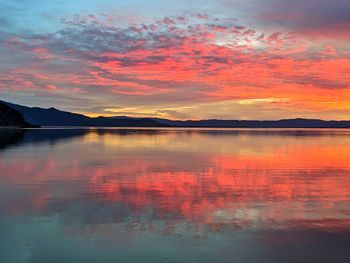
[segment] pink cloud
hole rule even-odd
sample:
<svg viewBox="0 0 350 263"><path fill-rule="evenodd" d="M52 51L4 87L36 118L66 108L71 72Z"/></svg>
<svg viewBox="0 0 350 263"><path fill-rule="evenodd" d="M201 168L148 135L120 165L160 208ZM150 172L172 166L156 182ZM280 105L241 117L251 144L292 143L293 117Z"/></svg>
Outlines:
<svg viewBox="0 0 350 263"><path fill-rule="evenodd" d="M126 96L135 103L144 103L145 97L150 98L149 106L157 107L158 103L191 101L195 104L205 101L221 101L238 98L289 98L288 102L276 106L292 110L296 103L305 110L317 108L332 109L344 108L343 102L350 99L349 58L340 52L335 52L335 48L317 43L315 45L296 34L288 31L264 32L230 19L215 19L205 15L196 15L192 17L166 17L162 20L147 24L141 23L124 27L112 25L109 21L103 22L92 16L76 17L71 21L65 21L67 27L55 34L25 36L12 36L7 41L7 46L23 55L22 65L2 73L0 87L3 91L13 89L64 93L67 97L70 93L93 97L100 101Z"/></svg>

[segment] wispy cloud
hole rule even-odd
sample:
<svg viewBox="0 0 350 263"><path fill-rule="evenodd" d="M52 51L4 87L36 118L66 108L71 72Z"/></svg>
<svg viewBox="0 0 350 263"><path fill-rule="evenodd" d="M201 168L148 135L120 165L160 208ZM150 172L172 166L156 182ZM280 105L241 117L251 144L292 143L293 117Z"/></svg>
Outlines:
<svg viewBox="0 0 350 263"><path fill-rule="evenodd" d="M350 84L350 62L347 51L330 44L314 43L303 35L288 29L275 31L259 29L235 19L194 13L190 15L169 16L147 22L117 24L113 16L77 15L70 19L62 20L62 28L52 33L36 34L32 33L8 34L0 40L0 52L11 62L0 64L2 68L0 90L4 93L15 90L23 94L37 94L43 98L53 97L58 93L61 97L83 99L90 102L100 109L118 107L139 107L140 113L152 111L178 118L193 117L195 113L200 117L209 117L214 114L210 110L193 113L188 106L199 104L205 109L224 102L228 105L242 105L239 101L256 100L269 111L277 113L272 116L277 117L288 111L301 109L305 112L311 110L310 100L325 110L339 110L338 105L344 110L350 110L350 106L344 109L342 102L350 100L349 88ZM63 102L62 107L70 110L89 111L91 105L77 107ZM221 116L240 117L239 107L233 114L227 106ZM271 103L271 99L279 101L288 98L288 103ZM270 6L281 4L270 1ZM92 114L105 113L101 111Z"/></svg>

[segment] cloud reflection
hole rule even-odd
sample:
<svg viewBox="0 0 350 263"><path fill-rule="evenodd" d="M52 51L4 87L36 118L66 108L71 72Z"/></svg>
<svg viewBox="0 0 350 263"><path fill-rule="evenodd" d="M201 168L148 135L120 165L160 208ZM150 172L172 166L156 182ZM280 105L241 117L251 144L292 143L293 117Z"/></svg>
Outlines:
<svg viewBox="0 0 350 263"><path fill-rule="evenodd" d="M312 131L256 131L156 130L48 130L44 131L29 131L15 151L4 151L0 161L1 185L12 188L11 194L5 191L1 195L1 205L8 214L19 215L27 212L49 216L57 213L64 225L76 224L93 225L118 223L133 229L176 231L176 227L186 223L197 229L209 231L219 231L228 227L239 228L281 228L296 227L336 229L349 229L349 164L350 148L344 147L344 143L350 143L348 132Z"/></svg>

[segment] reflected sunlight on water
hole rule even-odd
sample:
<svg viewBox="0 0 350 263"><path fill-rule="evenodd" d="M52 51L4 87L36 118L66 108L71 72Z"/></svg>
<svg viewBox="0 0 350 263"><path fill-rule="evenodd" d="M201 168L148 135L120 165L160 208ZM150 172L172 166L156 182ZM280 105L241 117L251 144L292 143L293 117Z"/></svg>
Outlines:
<svg viewBox="0 0 350 263"><path fill-rule="evenodd" d="M350 131L342 130L221 130L113 129L29 130L25 132L1 132L0 172L0 207L1 211L0 248L4 262L45 262L50 255L50 262L74 261L95 262L97 256L100 262L142 262L181 262L210 262L215 258L215 262L235 262L230 256L234 251L237 262L277 262L287 256L283 262L299 262L305 258L322 262L336 259L340 262L346 262L350 240ZM327 246L328 252L313 252L307 248ZM90 246L91 252L81 252ZM42 253L44 248L52 252ZM192 252L184 257L189 248ZM61 254L53 249L58 248Z"/></svg>

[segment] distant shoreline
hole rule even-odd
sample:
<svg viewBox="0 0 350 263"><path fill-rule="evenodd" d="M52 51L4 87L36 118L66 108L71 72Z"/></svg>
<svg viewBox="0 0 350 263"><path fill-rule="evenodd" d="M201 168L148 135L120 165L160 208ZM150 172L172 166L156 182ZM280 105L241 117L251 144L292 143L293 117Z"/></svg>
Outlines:
<svg viewBox="0 0 350 263"><path fill-rule="evenodd" d="M139 126L141 127L134 126L130 127L122 126L53 126L31 127L10 127L0 126L0 130L48 130L53 129L51 130L68 129L82 129L86 130L91 129L119 129L134 130L138 129L145 130L149 130L153 129L160 130L198 130L202 129L213 130L233 130L237 129L242 130L316 130L320 129L325 130L329 129L344 130L350 130L350 127L223 127L201 126L191 127L185 126L179 127L173 126L175 127L145 127Z"/></svg>
<svg viewBox="0 0 350 263"><path fill-rule="evenodd" d="M48 127L58 127L101 128L165 128L169 129L176 128L189 128L224 129L309 129L313 128L318 129L350 129L350 120L333 120L311 119L301 118L274 120L231 120L227 119L183 120L174 120L159 118L145 117L141 118L124 116L105 117L101 116L92 118L84 115L60 110L55 108L48 108L30 107L13 104L8 102L0 101L0 103L17 112L18 118L22 122L4 122L5 125L18 125L26 128Z"/></svg>

